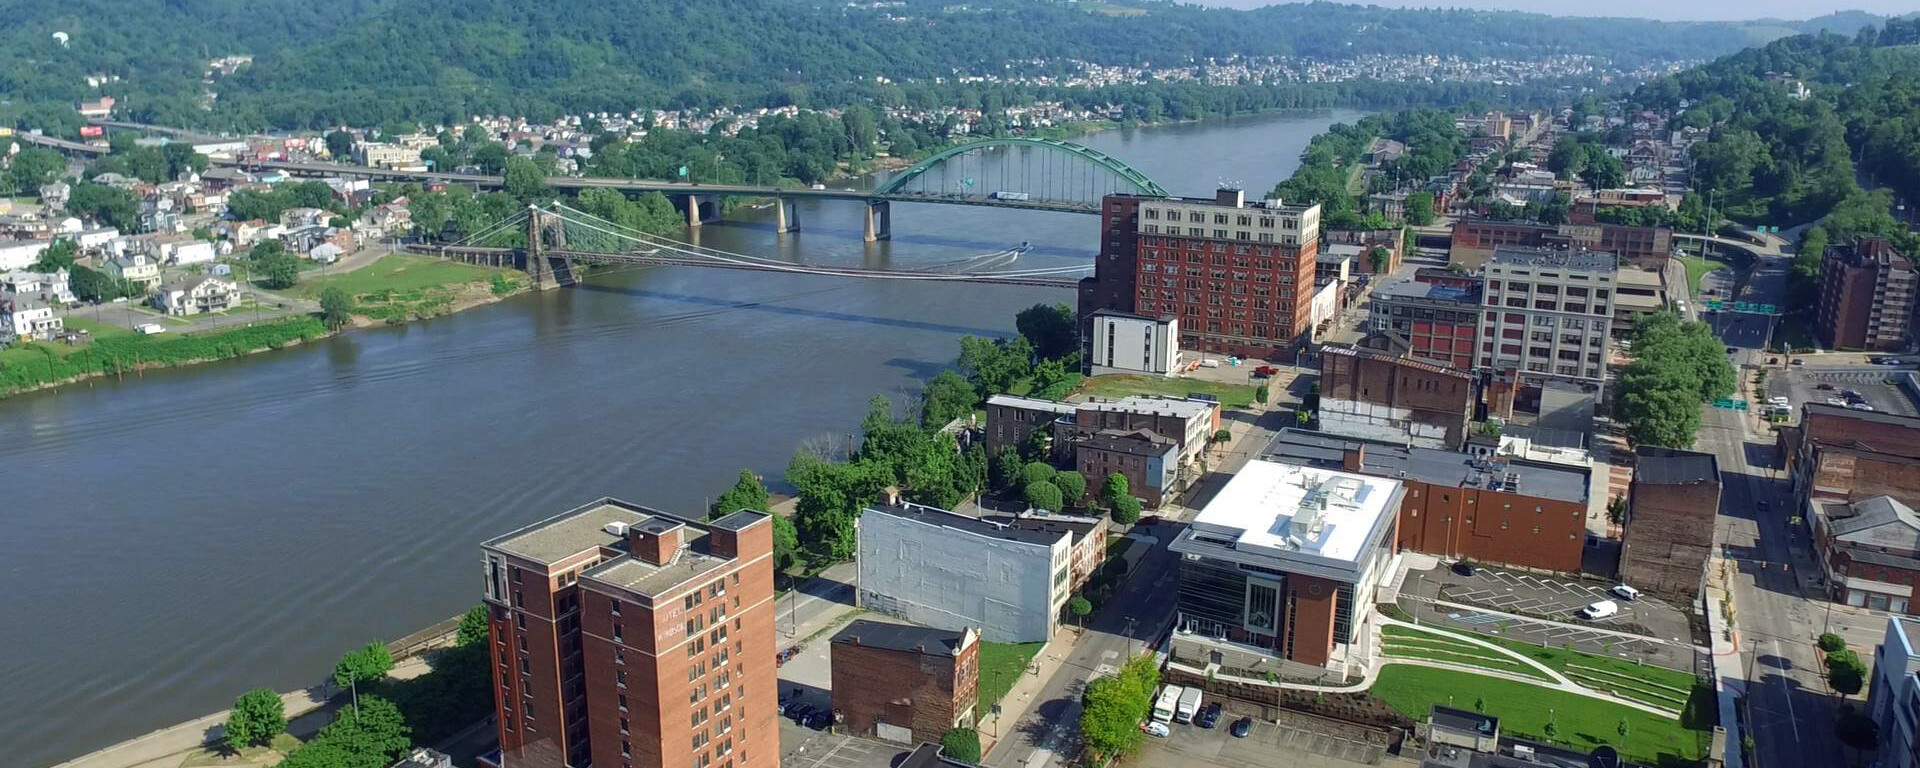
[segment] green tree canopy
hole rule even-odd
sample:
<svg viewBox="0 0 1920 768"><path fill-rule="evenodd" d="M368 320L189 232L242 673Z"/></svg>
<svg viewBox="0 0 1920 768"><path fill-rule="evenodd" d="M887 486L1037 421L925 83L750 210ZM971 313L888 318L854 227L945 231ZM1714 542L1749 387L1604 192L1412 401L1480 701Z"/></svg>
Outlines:
<svg viewBox="0 0 1920 768"><path fill-rule="evenodd" d="M1117 675L1097 678L1087 683L1082 696L1082 711L1079 725L1083 742L1099 757L1114 757L1126 754L1138 744L1142 736L1139 725L1148 716L1153 696L1159 685L1160 677L1157 665L1151 655L1144 655L1128 661Z"/></svg>
<svg viewBox="0 0 1920 768"><path fill-rule="evenodd" d="M381 679L394 668L394 661L386 646L380 643L371 643L363 647L349 652L340 659L333 672L332 679L341 688L347 688L361 682Z"/></svg>
<svg viewBox="0 0 1920 768"><path fill-rule="evenodd" d="M1028 503L1035 508L1048 511L1057 512L1062 509L1063 500L1061 490L1049 481L1040 481L1029 481L1024 488L1024 494Z"/></svg>
<svg viewBox="0 0 1920 768"><path fill-rule="evenodd" d="M338 328L350 322L354 307L353 299L342 289L337 286L327 286L319 297L322 319L329 328Z"/></svg>
<svg viewBox="0 0 1920 768"><path fill-rule="evenodd" d="M933 429L941 427L955 420L969 417L981 401L973 385L955 371L942 371L930 380L923 390L921 424L925 428Z"/></svg>
<svg viewBox="0 0 1920 768"><path fill-rule="evenodd" d="M456 634L456 646L464 648L483 645L488 641L490 634L488 610L486 605L477 605L462 615Z"/></svg>
<svg viewBox="0 0 1920 768"><path fill-rule="evenodd" d="M739 473L736 483L714 500L709 510L709 519L717 519L741 510L748 510L770 515L770 494L761 479L749 470L743 468Z"/></svg>
<svg viewBox="0 0 1920 768"><path fill-rule="evenodd" d="M1077 321L1074 309L1063 302L1052 305L1036 304L1016 313L1016 326L1021 336L1027 340L1035 354L1044 359L1054 360L1065 358L1079 351L1079 337Z"/></svg>
<svg viewBox="0 0 1920 768"><path fill-rule="evenodd" d="M977 764L981 757L981 745L978 733L971 728L957 727L944 732L941 739L942 756L954 760L969 764Z"/></svg>
<svg viewBox="0 0 1920 768"><path fill-rule="evenodd" d="M287 720L283 701L279 694L267 688L258 688L244 693L235 700L224 728L223 741L231 751L237 753L246 747L265 744L286 730Z"/></svg>
<svg viewBox="0 0 1920 768"><path fill-rule="evenodd" d="M1076 471L1065 471L1057 473L1052 479L1052 483L1061 491L1065 505L1072 506L1079 505L1086 495L1087 483L1083 475Z"/></svg>

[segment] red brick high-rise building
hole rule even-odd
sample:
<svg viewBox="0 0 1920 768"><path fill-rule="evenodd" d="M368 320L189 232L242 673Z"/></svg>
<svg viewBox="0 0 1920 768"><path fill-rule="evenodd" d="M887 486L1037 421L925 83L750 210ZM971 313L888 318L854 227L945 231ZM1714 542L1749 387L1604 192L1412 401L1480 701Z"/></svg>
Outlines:
<svg viewBox="0 0 1920 768"><path fill-rule="evenodd" d="M494 693L503 768L773 768L778 762L771 518L744 510L707 523L698 523L607 497L484 543L485 599L489 611Z"/></svg>
<svg viewBox="0 0 1920 768"><path fill-rule="evenodd" d="M1095 276L1081 281L1079 314L1083 322L1096 310L1110 309L1154 317L1178 317L1181 350L1197 355L1279 359L1291 358L1311 330L1310 315L1320 234L1319 205L1287 205L1278 200L1248 202L1241 190L1223 189L1213 198L1147 198L1116 194L1103 199L1101 246Z"/></svg>

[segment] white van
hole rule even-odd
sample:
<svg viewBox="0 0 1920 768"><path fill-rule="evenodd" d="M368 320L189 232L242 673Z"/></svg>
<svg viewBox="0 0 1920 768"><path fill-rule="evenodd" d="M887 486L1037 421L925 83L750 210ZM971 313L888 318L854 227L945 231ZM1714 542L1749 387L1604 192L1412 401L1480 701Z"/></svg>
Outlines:
<svg viewBox="0 0 1920 768"><path fill-rule="evenodd" d="M1180 686L1166 685L1161 691L1153 705L1151 716L1153 722L1166 723L1172 720L1179 700L1184 689Z"/></svg>
<svg viewBox="0 0 1920 768"><path fill-rule="evenodd" d="M1618 614L1619 610L1618 604L1610 600L1604 600L1587 605L1578 612L1581 617L1592 620L1610 617Z"/></svg>

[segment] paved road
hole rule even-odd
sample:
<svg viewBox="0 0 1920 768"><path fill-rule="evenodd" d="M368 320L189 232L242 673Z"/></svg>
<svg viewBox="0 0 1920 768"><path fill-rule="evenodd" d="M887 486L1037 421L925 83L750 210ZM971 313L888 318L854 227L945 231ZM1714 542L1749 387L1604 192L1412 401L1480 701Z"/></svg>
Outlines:
<svg viewBox="0 0 1920 768"><path fill-rule="evenodd" d="M1748 669L1748 725L1756 743L1755 763L1761 768L1844 764L1845 757L1832 734L1836 703L1823 682L1813 644L1825 615L1825 603L1803 596L1799 581L1790 570L1796 545L1804 548L1808 542L1795 540L1785 524L1789 484L1770 468L1779 464L1770 441L1749 434L1745 413L1706 407L1696 448L1716 455L1723 479L1722 504L1716 532L1726 557L1738 570L1731 578L1743 661ZM1763 255L1736 298L1747 301L1777 303L1784 297L1788 254ZM1724 341L1738 349L1736 363L1760 363L1749 339L1744 320L1719 326ZM1757 511L1761 500L1772 502L1769 512Z"/></svg>

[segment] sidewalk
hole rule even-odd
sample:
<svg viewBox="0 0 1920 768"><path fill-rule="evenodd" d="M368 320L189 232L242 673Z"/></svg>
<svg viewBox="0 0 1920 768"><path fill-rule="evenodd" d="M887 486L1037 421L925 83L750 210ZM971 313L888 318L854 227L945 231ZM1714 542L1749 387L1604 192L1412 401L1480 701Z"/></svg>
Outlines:
<svg viewBox="0 0 1920 768"><path fill-rule="evenodd" d="M1088 631L1075 627L1063 627L1034 660L1036 672L1023 675L1002 700L999 714L982 718L975 725L983 740L982 755L989 755L1007 738L1016 734L1033 710L1040 694L1046 685L1078 648ZM1052 762L1054 756L1062 752L1078 721L1080 708L1078 696L1072 696L1065 710L1051 720L1050 731L1045 738L1039 740L1040 746L1023 764L1029 768L1035 768Z"/></svg>

